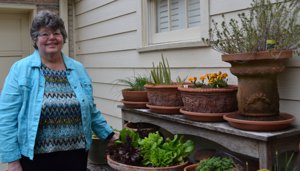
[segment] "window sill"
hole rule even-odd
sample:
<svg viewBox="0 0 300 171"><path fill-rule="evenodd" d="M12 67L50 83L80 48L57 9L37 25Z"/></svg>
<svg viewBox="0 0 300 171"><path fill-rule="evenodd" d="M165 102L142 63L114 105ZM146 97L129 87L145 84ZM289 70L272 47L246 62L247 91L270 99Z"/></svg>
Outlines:
<svg viewBox="0 0 300 171"><path fill-rule="evenodd" d="M202 42L196 41L198 42L182 42L174 43L162 44L148 45L137 49L137 50L139 53L155 51L168 50L176 49L189 48L195 48L204 47L208 47L208 45Z"/></svg>

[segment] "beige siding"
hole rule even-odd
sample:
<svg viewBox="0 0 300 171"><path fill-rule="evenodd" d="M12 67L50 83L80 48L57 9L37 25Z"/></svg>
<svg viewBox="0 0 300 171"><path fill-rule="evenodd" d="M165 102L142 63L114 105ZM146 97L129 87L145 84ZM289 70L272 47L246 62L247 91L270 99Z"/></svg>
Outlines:
<svg viewBox="0 0 300 171"><path fill-rule="evenodd" d="M193 48L137 53L137 47L140 47L140 11L140 0L105 0L101 1L93 0L84 0L75 4L76 36L76 52L81 61L86 67L94 82L94 94L97 105L101 110L110 124L117 129L121 127L121 115L120 110L117 106L122 98L120 90L125 87L120 85L115 85L115 80L121 78L129 77L135 74L148 74L153 62L157 63L161 58L161 53L168 59L172 69L173 79L178 76L185 77L191 75L199 75L204 73L222 71L229 72L229 64L221 61L221 54L209 48ZM285 72L281 73L279 77L279 92L281 96L281 111L291 113L297 116L297 124L300 124L300 94L298 90L300 86L300 61L299 57L295 57L287 63L288 67ZM210 19L220 20L223 12L228 18L247 9L252 0L230 0L226 1L222 0L210 0ZM231 74L228 81L232 84L237 84L237 78Z"/></svg>

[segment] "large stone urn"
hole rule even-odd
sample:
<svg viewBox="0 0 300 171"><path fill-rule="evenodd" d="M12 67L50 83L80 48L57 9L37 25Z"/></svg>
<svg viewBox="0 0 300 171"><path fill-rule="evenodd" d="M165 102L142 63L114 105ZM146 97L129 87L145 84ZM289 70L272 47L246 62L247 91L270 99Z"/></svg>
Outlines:
<svg viewBox="0 0 300 171"><path fill-rule="evenodd" d="M230 72L234 75L238 77L238 91L237 95L238 105L238 113L232 114L224 115L224 119L228 121L231 126L241 129L255 131L274 131L287 128L296 118L294 116L286 113L280 113L279 108L279 96L277 82L277 75L285 69L285 62L292 57L292 51L289 50L285 51L267 51L251 53L231 54L222 55L222 60L231 64Z"/></svg>
<svg viewBox="0 0 300 171"><path fill-rule="evenodd" d="M234 54L230 54L222 55L222 60L231 64L230 70L233 75L237 76L238 80L238 95L237 93L239 114L243 115L252 116L270 116L279 114L279 96L277 82L277 75L285 69L284 62L288 59L292 57L292 51L282 51L278 52L266 51L261 52L251 53Z"/></svg>

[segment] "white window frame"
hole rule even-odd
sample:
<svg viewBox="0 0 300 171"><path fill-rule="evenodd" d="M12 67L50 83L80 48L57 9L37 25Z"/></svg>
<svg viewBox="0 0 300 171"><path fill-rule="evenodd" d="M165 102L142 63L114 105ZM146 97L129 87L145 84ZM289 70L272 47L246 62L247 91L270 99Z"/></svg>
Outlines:
<svg viewBox="0 0 300 171"><path fill-rule="evenodd" d="M155 0L141 0L141 5L140 3L141 9L140 8L141 24L140 31L141 37L140 44L138 48L139 53L140 52L158 50L180 48L205 46L208 46L201 41L202 37L208 38L209 32L208 34L209 28L209 0L199 0L201 5L200 8L200 21L201 23L199 27L195 27L182 30L176 30L168 32L155 33L156 27L155 14L156 16L155 5Z"/></svg>

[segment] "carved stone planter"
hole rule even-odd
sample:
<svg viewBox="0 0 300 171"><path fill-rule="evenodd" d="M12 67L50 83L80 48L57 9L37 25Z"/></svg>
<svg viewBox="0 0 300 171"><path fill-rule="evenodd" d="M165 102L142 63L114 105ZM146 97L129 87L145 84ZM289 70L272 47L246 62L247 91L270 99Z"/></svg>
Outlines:
<svg viewBox="0 0 300 171"><path fill-rule="evenodd" d="M147 94L149 102L147 106L151 111L164 114L174 114L179 113L179 109L183 106L183 104L180 93L178 89L178 85L152 85L148 84L144 86L147 92Z"/></svg>
<svg viewBox="0 0 300 171"><path fill-rule="evenodd" d="M230 72L238 77L238 95L237 93L239 114L243 115L252 116L270 116L279 114L279 96L277 84L277 77L278 73L282 72L285 68L284 62L288 59L292 57L292 51L287 51L275 52L263 51L265 52L250 53L234 54L230 54L222 55L222 60L231 64Z"/></svg>
<svg viewBox="0 0 300 171"><path fill-rule="evenodd" d="M231 64L230 70L232 74L236 75L238 79L238 92L237 96L238 102L238 114L231 114L224 116L224 119L228 121L231 126L241 129L255 131L275 131L287 128L295 119L295 117L289 114L280 113L279 108L279 96L277 82L277 75L285 69L284 61L292 57L292 51L289 50L285 51L267 51L252 53L232 54L222 55L222 60Z"/></svg>
<svg viewBox="0 0 300 171"><path fill-rule="evenodd" d="M226 88L191 88L179 87L178 89L181 93L181 95L184 106L180 111L188 118L192 120L199 121L223 121L223 115L237 111L237 101L236 97L237 91L237 86L230 85Z"/></svg>

